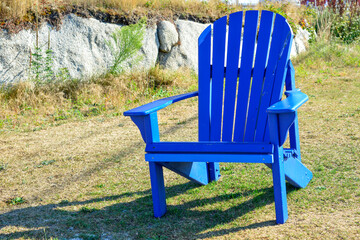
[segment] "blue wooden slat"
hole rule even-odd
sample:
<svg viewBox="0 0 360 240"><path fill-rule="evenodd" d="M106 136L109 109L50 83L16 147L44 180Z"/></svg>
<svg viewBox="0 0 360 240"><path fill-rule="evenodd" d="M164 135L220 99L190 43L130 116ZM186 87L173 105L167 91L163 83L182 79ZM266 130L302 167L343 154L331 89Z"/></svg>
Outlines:
<svg viewBox="0 0 360 240"><path fill-rule="evenodd" d="M223 93L224 71L225 54L225 50L226 28L227 18L226 16L217 20L213 25L213 45L212 68L212 77L210 91L210 141L220 141L221 136L222 108ZM208 163L209 175L210 181L215 181L219 179L220 175L219 163L216 162L212 163Z"/></svg>
<svg viewBox="0 0 360 240"><path fill-rule="evenodd" d="M270 104L273 104L281 100L284 88L286 74L288 61L290 56L290 52L293 36L290 27L287 23L285 19L283 17L281 29L285 33L284 36L283 44L281 44L279 51L278 60L279 58L278 63L276 67L274 82L273 90L272 92Z"/></svg>
<svg viewBox="0 0 360 240"><path fill-rule="evenodd" d="M238 75L239 57L242 26L243 12L239 12L229 15L229 24L228 45L227 56L226 77L225 90L224 103L223 130L222 141L232 141L233 133L233 125L235 108L236 90Z"/></svg>
<svg viewBox="0 0 360 240"><path fill-rule="evenodd" d="M239 80L237 101L236 112L235 124L234 135L234 141L241 142L244 140L244 135L246 120L249 94L251 81L252 67L253 67L254 51L256 37L259 13L258 11L246 11L245 17L244 34L243 38L241 60Z"/></svg>
<svg viewBox="0 0 360 240"><path fill-rule="evenodd" d="M198 57L199 61L198 65L199 69L198 73L199 75L199 99L198 103L199 113L198 123L199 127L199 141L210 141L210 75L211 41L211 24L203 32L200 36L198 42L199 42L198 51Z"/></svg>
<svg viewBox="0 0 360 240"><path fill-rule="evenodd" d="M149 153L145 155L145 160L149 162L220 162L218 161L225 162L252 163L273 163L273 155L271 154L212 154L201 154L191 153L187 154L183 153L179 154L180 153L171 154L173 153Z"/></svg>
<svg viewBox="0 0 360 240"><path fill-rule="evenodd" d="M312 172L304 166L298 158L291 157L289 158L285 158L284 161L284 166L285 178L289 183L295 187L304 188L306 187L311 180L313 176ZM272 168L272 164L265 164L267 167Z"/></svg>
<svg viewBox="0 0 360 240"><path fill-rule="evenodd" d="M313 176L312 172L308 169L296 158L291 157L284 160L284 168L286 179L289 183L296 187L305 188L308 184L312 178Z"/></svg>
<svg viewBox="0 0 360 240"><path fill-rule="evenodd" d="M159 143L147 144L145 151L147 152L158 153L168 152L177 153L238 153L257 153L261 154L268 153L273 153L273 144L255 143L242 143L220 142L215 142L217 143L211 142L157 142Z"/></svg>
<svg viewBox="0 0 360 240"><path fill-rule="evenodd" d="M176 102L189 98L199 95L198 94L197 90L196 92L187 93L162 99L158 100L155 101L141 106L127 111L123 113L125 117L126 116L141 116L150 114L166 107Z"/></svg>
<svg viewBox="0 0 360 240"><path fill-rule="evenodd" d="M255 141L258 142L264 141L264 137L267 120L267 116L266 109L270 106L270 102L273 86L275 76L275 72L277 67L279 54L288 33L284 30L284 26L286 23L284 18L280 15L276 15L273 30L271 43L269 57L264 80L260 106L258 116L258 118L255 135Z"/></svg>
<svg viewBox="0 0 360 240"><path fill-rule="evenodd" d="M280 101L282 97L284 90L285 80L286 76L287 66L290 56L290 53L293 36L289 25L284 21L284 25L283 29L284 32L288 32L288 34L285 39L285 43L283 47L284 48L280 50L280 59L277 66L275 74L274 84L273 91L271 96L270 105L272 105ZM269 132L267 129L270 127L266 124L265 131L264 141L268 141L269 137ZM285 100L284 103L286 102Z"/></svg>
<svg viewBox="0 0 360 240"><path fill-rule="evenodd" d="M220 141L221 135L222 110L223 100L224 71L225 53L226 26L227 24L227 16L221 18L214 23L213 38L213 47L212 70L211 93L211 103L210 120L211 124L210 139L212 141Z"/></svg>
<svg viewBox="0 0 360 240"><path fill-rule="evenodd" d="M205 162L169 162L165 163L160 164L172 171L192 181L202 185L205 185L209 183L208 174L207 163Z"/></svg>
<svg viewBox="0 0 360 240"><path fill-rule="evenodd" d="M162 216L166 213L166 199L164 183L163 172L162 166L160 164L153 162L149 162L150 178L151 182L152 196L153 202L154 216L158 218Z"/></svg>
<svg viewBox="0 0 360 240"><path fill-rule="evenodd" d="M247 142L254 141L255 131L256 124L258 115L261 96L262 87L264 79L265 73L265 68L267 61L269 53L270 39L273 23L274 17L274 13L269 11L261 11L261 17L260 26L258 36L256 55L254 67L254 71L251 90L249 106L246 128L245 135L245 141Z"/></svg>

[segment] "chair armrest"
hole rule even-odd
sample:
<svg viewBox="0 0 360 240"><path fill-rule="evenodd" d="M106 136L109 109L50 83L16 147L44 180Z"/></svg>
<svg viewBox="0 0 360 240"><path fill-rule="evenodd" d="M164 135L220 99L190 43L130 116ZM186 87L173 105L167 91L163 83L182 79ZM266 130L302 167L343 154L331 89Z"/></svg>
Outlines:
<svg viewBox="0 0 360 240"><path fill-rule="evenodd" d="M285 93L287 97L287 98L274 104L268 108L267 109L267 113L290 113L294 112L303 104L308 100L308 96L300 91L300 89L295 89L297 90L287 91Z"/></svg>
<svg viewBox="0 0 360 240"><path fill-rule="evenodd" d="M198 96L198 91L194 92L179 95L166 98L155 101L141 106L124 112L124 116L145 116L164 108L176 102L189 98L196 96Z"/></svg>
<svg viewBox="0 0 360 240"><path fill-rule="evenodd" d="M270 137L270 142L277 145L282 146L285 142L287 135L288 130L294 122L296 117L296 110L303 104L308 100L308 96L300 91L298 88L294 90L285 92L287 98L274 104L267 109L268 117L269 121Z"/></svg>

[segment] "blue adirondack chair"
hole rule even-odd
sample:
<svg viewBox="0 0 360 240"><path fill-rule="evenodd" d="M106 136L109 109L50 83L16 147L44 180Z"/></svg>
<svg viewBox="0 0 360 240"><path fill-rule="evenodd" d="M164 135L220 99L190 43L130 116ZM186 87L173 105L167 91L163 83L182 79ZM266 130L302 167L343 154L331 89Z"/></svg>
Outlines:
<svg viewBox="0 0 360 240"><path fill-rule="evenodd" d="M285 179L292 185L302 188L306 186L312 178L312 173L301 162L297 109L308 100L307 95L295 88L294 69L289 58L293 37L293 33L286 19L269 11L237 12L219 19L203 31L198 40L199 72L199 91L167 98L150 103L125 112L124 116L130 116L139 129L146 144L145 160L149 162L154 212L155 217L162 217L166 211L166 203L163 173L163 166L197 183L205 184L218 179L220 175L219 162L264 163L272 169L276 215L276 223L284 223L288 217ZM157 111L173 103L198 95L199 121L199 142L160 142ZM282 148L289 131L290 149ZM286 98L281 100L285 89Z"/></svg>

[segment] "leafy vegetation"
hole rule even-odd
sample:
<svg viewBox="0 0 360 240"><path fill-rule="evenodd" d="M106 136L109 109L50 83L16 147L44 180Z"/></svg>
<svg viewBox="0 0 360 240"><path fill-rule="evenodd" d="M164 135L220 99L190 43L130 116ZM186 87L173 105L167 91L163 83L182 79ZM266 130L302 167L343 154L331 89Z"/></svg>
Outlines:
<svg viewBox="0 0 360 240"><path fill-rule="evenodd" d="M7 201L8 204L12 205L16 205L21 204L26 202L24 198L22 197L17 197L13 198Z"/></svg>
<svg viewBox="0 0 360 240"><path fill-rule="evenodd" d="M337 15L331 27L331 31L333 36L340 39L341 40L346 43L351 43L360 39L360 15L352 16L354 17L346 16L341 16Z"/></svg>
<svg viewBox="0 0 360 240"><path fill-rule="evenodd" d="M357 42L360 38L360 5L358 1L354 0L345 1L343 0L331 0L328 7L325 7L319 10L318 14L316 15L315 26L316 31L321 35L325 35L328 40L331 36L335 40L339 40L343 42L348 44L353 42Z"/></svg>
<svg viewBox="0 0 360 240"><path fill-rule="evenodd" d="M111 36L112 39L106 42L111 51L114 58L114 62L109 71L112 74L116 74L120 73L123 69L122 68L122 63L126 60L132 59L132 64L136 64L136 62L140 59L135 56L141 48L143 44L143 40L145 32L146 22L146 18L142 18L138 23L131 25L122 27L115 31Z"/></svg>

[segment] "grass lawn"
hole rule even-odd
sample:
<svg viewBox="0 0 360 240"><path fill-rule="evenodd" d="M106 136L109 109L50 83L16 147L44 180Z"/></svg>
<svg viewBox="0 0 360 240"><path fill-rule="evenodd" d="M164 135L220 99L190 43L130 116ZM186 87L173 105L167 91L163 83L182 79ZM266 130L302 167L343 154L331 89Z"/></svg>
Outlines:
<svg viewBox="0 0 360 240"><path fill-rule="evenodd" d="M167 170L164 174L167 196L168 212L162 219L155 219L152 214L152 203L148 167L143 156L145 146L136 127L128 117L100 115L76 120L66 120L59 124L29 131L18 128L14 130L6 129L0 132L0 239L69 239L73 238L92 239L360 239L360 68L359 47L352 48L320 45L295 60L297 86L311 98L299 111L299 117L302 160L315 176L306 189L296 189L288 184L289 221L285 224L276 226L271 171L263 164L221 164L222 178L217 182L204 186L199 186ZM197 137L197 99L189 99L159 112L161 139L169 141L195 141Z"/></svg>

